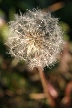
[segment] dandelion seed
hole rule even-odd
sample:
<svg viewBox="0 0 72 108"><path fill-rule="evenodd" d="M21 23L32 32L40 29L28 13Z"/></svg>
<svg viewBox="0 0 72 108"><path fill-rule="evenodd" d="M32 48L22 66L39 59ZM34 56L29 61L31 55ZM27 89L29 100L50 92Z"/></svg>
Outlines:
<svg viewBox="0 0 72 108"><path fill-rule="evenodd" d="M47 12L43 12L40 10L33 9L32 11L27 10L26 14L22 15L18 16L20 15L15 15L15 20L10 22L9 25L9 34L8 38L6 42L7 46L9 46L10 52L12 55L20 60L25 60L28 64L30 68L37 67L37 66L41 66L43 68L46 66L48 66L52 64L57 61L57 56L63 48L64 42L63 37L63 33L61 28L58 23L58 19L53 17L52 17L50 12L46 13Z"/></svg>

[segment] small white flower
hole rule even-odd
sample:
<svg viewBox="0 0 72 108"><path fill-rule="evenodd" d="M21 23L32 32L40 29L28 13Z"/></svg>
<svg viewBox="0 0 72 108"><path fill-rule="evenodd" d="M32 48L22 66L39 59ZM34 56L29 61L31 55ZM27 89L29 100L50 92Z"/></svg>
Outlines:
<svg viewBox="0 0 72 108"><path fill-rule="evenodd" d="M53 63L56 62L57 58L58 53L59 54L63 47L64 43L63 37L63 33L61 28L58 23L58 19L53 17L51 17L51 13L47 12L49 13L43 12L40 10L33 9L32 11L29 10L25 13L27 14L22 15L18 16L20 15L15 15L15 20L10 22L9 25L9 35L6 43L9 47L10 49L10 53L14 56L20 60L25 60L28 64L30 68L37 67L37 66L41 66L43 68L46 66L48 66Z"/></svg>

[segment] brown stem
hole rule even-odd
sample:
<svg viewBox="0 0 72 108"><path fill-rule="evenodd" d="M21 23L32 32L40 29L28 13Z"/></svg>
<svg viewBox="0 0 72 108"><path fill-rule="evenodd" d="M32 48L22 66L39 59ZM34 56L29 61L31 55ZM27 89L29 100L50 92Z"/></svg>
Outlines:
<svg viewBox="0 0 72 108"><path fill-rule="evenodd" d="M40 67L38 67L38 71L39 71L40 78L42 85L45 95L45 96L47 100L48 104L50 104L51 107L55 108L55 104L54 101L48 91L48 87L47 84L48 86L48 81L46 79L42 68Z"/></svg>

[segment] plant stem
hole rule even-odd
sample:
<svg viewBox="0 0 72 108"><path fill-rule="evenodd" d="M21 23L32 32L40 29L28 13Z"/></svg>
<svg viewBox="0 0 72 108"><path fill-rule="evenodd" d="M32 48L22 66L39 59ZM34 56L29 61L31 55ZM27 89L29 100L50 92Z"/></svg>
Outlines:
<svg viewBox="0 0 72 108"><path fill-rule="evenodd" d="M46 99L47 99L47 103L50 104L51 107L55 108L55 104L53 99L49 93L48 90L48 82L45 77L43 70L41 67L38 67L38 71L39 71L40 78L42 85L45 95Z"/></svg>

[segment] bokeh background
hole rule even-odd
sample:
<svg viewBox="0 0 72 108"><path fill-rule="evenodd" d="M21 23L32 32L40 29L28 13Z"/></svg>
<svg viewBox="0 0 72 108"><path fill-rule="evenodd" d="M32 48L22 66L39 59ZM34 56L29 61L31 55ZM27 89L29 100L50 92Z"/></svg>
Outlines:
<svg viewBox="0 0 72 108"><path fill-rule="evenodd" d="M72 108L72 1L70 0L0 0L0 108L53 108ZM62 51L62 55L59 55L59 62L57 63L53 66L51 68L45 67L44 70L45 79L47 80L48 84L47 83L48 89L48 91L52 98L55 105L55 107L53 103L51 104L46 101L47 100L45 96L44 92L39 75L37 69L30 71L25 64L24 61L22 61L18 62L18 60L12 57L11 56L11 55L7 53L8 51L6 50L8 50L5 44L5 39L9 36L7 35L8 29L7 23L12 20L14 19L14 14L20 14L20 10L23 14L26 10L27 9L31 9L35 8L39 8L46 12L50 11L54 17L58 17L59 19L60 25L61 25L64 32L64 39L67 43L64 47L64 51Z"/></svg>

